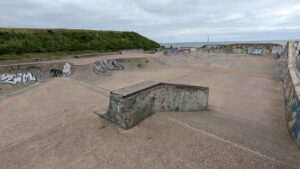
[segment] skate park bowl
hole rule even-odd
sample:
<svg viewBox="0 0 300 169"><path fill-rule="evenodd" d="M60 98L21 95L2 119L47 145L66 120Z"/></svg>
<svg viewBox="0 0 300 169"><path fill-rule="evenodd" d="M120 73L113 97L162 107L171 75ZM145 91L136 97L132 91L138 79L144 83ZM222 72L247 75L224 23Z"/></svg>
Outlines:
<svg viewBox="0 0 300 169"><path fill-rule="evenodd" d="M227 47L215 47L199 48L188 51L164 53L159 51L153 54L143 53L131 53L68 59L35 63L21 63L10 65L2 65L0 74L15 74L13 84L0 84L0 150L0 168L140 168L277 168L300 168L300 160L299 143L300 120L299 95L299 60L297 56L297 42L291 42L285 46L275 45L231 45ZM65 62L70 64L70 73L64 77ZM101 73L105 68L109 73ZM14 91L14 95L5 95L10 93ZM20 79L19 73L23 73Z"/></svg>
<svg viewBox="0 0 300 169"><path fill-rule="evenodd" d="M207 87L203 87L187 85L173 84L149 81L145 81L131 86L116 90L112 91L110 95L110 101L109 106L107 112L103 115L100 111L98 114L103 117L125 129L131 128L149 116L156 112L169 111L195 112L207 109L208 105L208 95L209 89Z"/></svg>

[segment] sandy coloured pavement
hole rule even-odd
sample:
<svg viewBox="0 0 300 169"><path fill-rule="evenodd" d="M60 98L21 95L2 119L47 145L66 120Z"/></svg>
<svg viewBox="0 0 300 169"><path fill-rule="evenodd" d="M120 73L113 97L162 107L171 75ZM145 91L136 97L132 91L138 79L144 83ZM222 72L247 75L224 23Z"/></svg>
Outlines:
<svg viewBox="0 0 300 169"><path fill-rule="evenodd" d="M72 77L52 79L31 87L26 90L0 100L0 169L6 169L25 168L29 169L38 168L72 168L76 169L87 168L152 168L254 168L275 169L284 168L300 168L300 151L289 135L285 119L282 84L279 65L273 57L259 57L236 55L207 54L188 56L164 57L159 55L135 54L133 57L147 57L149 62L145 67L115 72L111 77L99 77L79 70L85 70L85 64L91 63L100 58L73 59L72 62L83 67L78 69ZM157 113L145 120L135 127L129 130L123 130L96 115L94 111L107 109L109 91L140 82L146 80L165 81L209 87L209 110L201 112L183 112L179 113L171 112ZM116 55L105 58L131 57L133 55Z"/></svg>

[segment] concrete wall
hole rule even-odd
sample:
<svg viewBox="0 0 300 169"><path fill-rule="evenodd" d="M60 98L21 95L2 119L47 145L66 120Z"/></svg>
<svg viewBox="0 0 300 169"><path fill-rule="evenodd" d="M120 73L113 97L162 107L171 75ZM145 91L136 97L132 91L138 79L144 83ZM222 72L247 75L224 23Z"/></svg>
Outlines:
<svg viewBox="0 0 300 169"><path fill-rule="evenodd" d="M227 53L242 54L261 55L265 55L272 54L281 55L283 51L283 49L282 45L276 44L238 44L220 45L213 44L209 45L204 45L200 51L222 53Z"/></svg>
<svg viewBox="0 0 300 169"><path fill-rule="evenodd" d="M193 86L163 83L147 81L142 83L141 83L121 89L117 90L111 92L110 99L110 103L106 114L100 114L100 115L113 122L125 129L129 129L150 115L156 112L165 111L188 111L186 112L197 111L207 109L208 103L208 88L206 87Z"/></svg>
<svg viewBox="0 0 300 169"><path fill-rule="evenodd" d="M93 64L93 72L101 76L111 76L114 71L120 71L124 70L128 71L140 69L146 67L149 61L147 58L143 57L139 58L132 58L126 59L128 58L110 59L104 59L97 61Z"/></svg>
<svg viewBox="0 0 300 169"><path fill-rule="evenodd" d="M147 65L149 62L148 58L142 57L138 58L133 58L125 59L127 58L116 59L117 62L123 65L125 70L136 70L138 68L143 68L147 67Z"/></svg>
<svg viewBox="0 0 300 169"><path fill-rule="evenodd" d="M295 141L296 143L300 144L300 133L299 135L300 129L300 98L299 100L300 92L300 86L299 71L296 64L297 63L296 50L298 43L299 42L292 41L287 43L287 45L281 57L281 62L283 73L283 83L284 95L285 107L286 115L288 123L288 128L290 133L292 137Z"/></svg>
<svg viewBox="0 0 300 169"><path fill-rule="evenodd" d="M49 78L65 76L69 76L75 71L75 67L70 63L66 63L62 62L63 63L47 63L27 64L23 64L1 65L0 68L0 84L3 85L25 85L30 83L34 83L41 80Z"/></svg>

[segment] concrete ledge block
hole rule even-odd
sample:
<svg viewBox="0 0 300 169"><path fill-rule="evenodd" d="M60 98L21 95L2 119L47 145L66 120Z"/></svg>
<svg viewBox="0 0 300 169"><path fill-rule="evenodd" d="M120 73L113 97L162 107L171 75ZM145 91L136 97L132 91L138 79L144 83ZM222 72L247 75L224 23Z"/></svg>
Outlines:
<svg viewBox="0 0 300 169"><path fill-rule="evenodd" d="M134 126L149 116L156 112L169 111L175 111L192 112L199 111L207 109L208 105L208 99L209 89L206 87L195 86L176 84L164 83L149 81L139 83L128 87L116 90L111 92L110 97L110 101L108 109L105 114L98 114L101 116L116 124L125 129L128 129Z"/></svg>

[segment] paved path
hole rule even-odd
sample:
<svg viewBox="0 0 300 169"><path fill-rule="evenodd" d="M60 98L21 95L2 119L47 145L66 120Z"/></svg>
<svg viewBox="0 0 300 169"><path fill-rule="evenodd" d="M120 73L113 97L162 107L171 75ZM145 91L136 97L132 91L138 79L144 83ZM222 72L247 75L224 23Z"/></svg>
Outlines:
<svg viewBox="0 0 300 169"><path fill-rule="evenodd" d="M276 61L270 57L252 57L221 55L212 55L208 57L203 56L185 57L159 58L150 59L149 66L142 69L128 71L116 72L108 79L101 78L90 81L86 78L56 79L43 83L17 95L10 96L0 101L0 168L117 168L232 168L300 168L300 151L290 137L287 131L283 106L282 85L280 79L280 71ZM204 112L158 113L146 119L133 129L125 131L97 116L94 111L107 108L108 102L107 91L123 87L144 80L158 80L205 86L210 86L209 105L209 110Z"/></svg>

